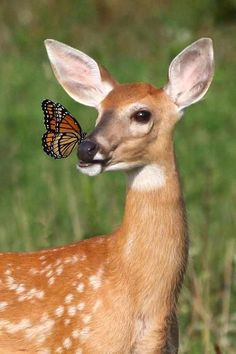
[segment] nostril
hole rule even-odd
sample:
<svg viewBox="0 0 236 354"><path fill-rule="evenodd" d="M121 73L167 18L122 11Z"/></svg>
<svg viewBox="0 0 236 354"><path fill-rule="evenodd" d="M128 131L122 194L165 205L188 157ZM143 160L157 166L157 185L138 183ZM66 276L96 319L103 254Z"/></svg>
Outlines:
<svg viewBox="0 0 236 354"><path fill-rule="evenodd" d="M87 142L87 148L89 152L95 150L97 145L95 143L91 142Z"/></svg>
<svg viewBox="0 0 236 354"><path fill-rule="evenodd" d="M98 149L98 145L94 142L90 140L85 140L80 144L78 153L78 157L85 162L92 162L93 159Z"/></svg>

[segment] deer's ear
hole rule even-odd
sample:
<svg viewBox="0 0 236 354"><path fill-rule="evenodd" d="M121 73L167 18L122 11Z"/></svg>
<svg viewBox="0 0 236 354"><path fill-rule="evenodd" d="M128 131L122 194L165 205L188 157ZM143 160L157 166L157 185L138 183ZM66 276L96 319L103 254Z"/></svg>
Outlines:
<svg viewBox="0 0 236 354"><path fill-rule="evenodd" d="M200 100L205 95L212 81L214 70L214 61L212 40L208 38L202 38L192 44L183 50L171 63L169 69L169 81L164 88L166 92L180 109L180 110Z"/></svg>
<svg viewBox="0 0 236 354"><path fill-rule="evenodd" d="M97 107L100 103L115 86L116 82L104 68L99 68L98 64L90 57L82 52L55 40L47 39L45 42L46 49L54 72L57 79L70 96L77 101L85 105L90 106Z"/></svg>

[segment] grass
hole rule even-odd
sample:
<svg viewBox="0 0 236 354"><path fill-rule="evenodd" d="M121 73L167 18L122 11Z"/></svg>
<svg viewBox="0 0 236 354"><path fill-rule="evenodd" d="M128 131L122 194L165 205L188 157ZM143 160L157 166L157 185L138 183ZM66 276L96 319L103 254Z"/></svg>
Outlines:
<svg viewBox="0 0 236 354"><path fill-rule="evenodd" d="M42 0L34 4L27 0L19 6L17 1L4 2L1 9L1 45L0 62L1 68L0 93L0 148L1 154L0 197L0 250L5 251L28 251L67 243L97 234L107 233L116 227L122 218L125 187L123 173L109 173L91 179L78 173L75 168L76 154L66 160L54 161L42 153L40 138L44 131L40 102L46 97L62 103L79 119L85 131L90 131L93 127L96 114L92 109L76 104L60 88L51 72L42 43L44 38L51 37L64 41L80 48L105 64L120 81L147 81L160 85L165 83L168 64L175 54L196 38L209 35L214 39L216 56L216 72L214 81L205 100L189 108L175 131L176 150L187 208L191 242L189 267L179 304L179 316L181 331L181 353L212 354L216 343L220 346L222 353L234 354L236 346L236 280L235 273L236 251L235 237L236 223L235 214L236 186L234 178L236 172L235 141L236 122L235 113L236 43L234 22L216 24L212 2L197 1L190 9L185 0L178 1L178 10L174 2L167 4L160 2L158 7L153 0L149 0L149 10L145 12L142 1L137 1L137 8L134 16L131 1L121 8L116 0L110 5L105 1L82 1L78 7L76 1L61 1L59 8L57 2L50 0L46 5Z"/></svg>

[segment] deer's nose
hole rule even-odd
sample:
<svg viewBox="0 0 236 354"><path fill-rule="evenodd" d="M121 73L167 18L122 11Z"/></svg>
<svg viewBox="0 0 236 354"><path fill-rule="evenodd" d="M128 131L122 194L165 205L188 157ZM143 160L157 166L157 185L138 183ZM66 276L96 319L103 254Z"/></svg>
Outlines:
<svg viewBox="0 0 236 354"><path fill-rule="evenodd" d="M97 153L98 149L98 144L90 140L85 139L79 146L78 156L79 158L80 159L85 162L92 162L96 153Z"/></svg>

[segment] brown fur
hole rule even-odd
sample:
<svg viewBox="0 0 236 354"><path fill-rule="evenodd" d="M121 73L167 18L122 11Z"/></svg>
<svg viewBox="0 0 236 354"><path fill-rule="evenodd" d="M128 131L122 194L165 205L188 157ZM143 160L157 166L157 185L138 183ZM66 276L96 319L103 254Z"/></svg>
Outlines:
<svg viewBox="0 0 236 354"><path fill-rule="evenodd" d="M112 154L113 161L133 161L138 160L161 163L165 169L166 183L161 189L146 191L127 190L125 212L122 224L116 231L105 237L94 238L60 248L27 254L0 254L0 353L60 353L59 347L64 349L63 353L75 353L80 348L85 354L112 354L144 354L178 353L178 336L177 323L175 315L176 305L186 266L188 250L187 230L184 207L175 160L172 139L172 130L179 117L174 105L163 91L146 84L117 85L102 104L102 111L117 110L113 128L108 126L104 131L108 140L117 139ZM136 100L149 105L153 111L154 122L148 133L143 136L129 137L127 132L122 135L111 133L115 126L119 129L128 123L119 123L126 107ZM59 316L57 310L62 305L64 312ZM79 292L76 288L83 282L83 291ZM63 272L57 271L61 265ZM37 290L37 295L31 296ZM131 241L132 247L128 246Z"/></svg>

